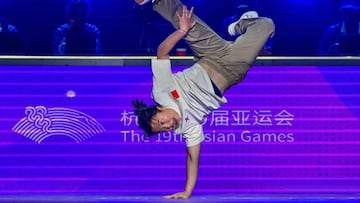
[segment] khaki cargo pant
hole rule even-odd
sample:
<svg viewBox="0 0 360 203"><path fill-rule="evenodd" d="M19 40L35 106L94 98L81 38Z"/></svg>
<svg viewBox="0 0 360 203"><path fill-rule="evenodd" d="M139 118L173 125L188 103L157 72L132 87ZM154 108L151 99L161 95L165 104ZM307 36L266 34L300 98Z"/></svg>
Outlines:
<svg viewBox="0 0 360 203"><path fill-rule="evenodd" d="M208 25L195 15L193 15L193 20L196 21L196 25L192 28L184 39L188 44L194 53L195 59L200 62L205 63L215 70L228 80L231 85L237 84L242 81L264 45L269 37L274 33L275 27L273 21L268 18L262 17L254 19L242 20L236 25L235 30L239 33L243 33L234 42L230 42L223 39L211 29ZM179 29L179 24L176 12L178 10L181 15L183 3L179 0L156 0L153 6L154 10L171 23L175 29Z"/></svg>

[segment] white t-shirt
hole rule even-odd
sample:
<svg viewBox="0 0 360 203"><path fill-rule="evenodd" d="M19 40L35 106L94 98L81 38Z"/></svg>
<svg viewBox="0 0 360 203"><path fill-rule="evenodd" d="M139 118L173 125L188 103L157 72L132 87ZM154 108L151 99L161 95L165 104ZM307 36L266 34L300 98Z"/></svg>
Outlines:
<svg viewBox="0 0 360 203"><path fill-rule="evenodd" d="M157 104L165 108L170 108L176 111L180 115L181 120L177 127L174 129L176 134L181 134L185 137L187 146L189 147L200 143L204 140L204 136L202 126L205 118L214 110L218 108L227 101L225 97L220 97L215 94L211 81L207 73L200 65L196 63L191 67L175 74L171 73L171 64L169 59L162 60L152 59L153 85L152 96Z"/></svg>

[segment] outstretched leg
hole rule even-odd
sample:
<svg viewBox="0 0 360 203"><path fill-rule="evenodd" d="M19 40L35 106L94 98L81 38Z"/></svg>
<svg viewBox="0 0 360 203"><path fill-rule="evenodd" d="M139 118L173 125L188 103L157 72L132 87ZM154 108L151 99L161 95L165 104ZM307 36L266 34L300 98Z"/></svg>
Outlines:
<svg viewBox="0 0 360 203"><path fill-rule="evenodd" d="M196 58L200 58L211 55L216 55L226 48L230 44L224 40L217 34L204 22L200 18L193 14L192 18L197 24L192 28L184 39L188 43L190 47L193 51ZM157 12L168 21L172 24L175 29L179 29L179 22L175 12L183 13L182 12L183 3L179 0L155 0L154 5L154 10Z"/></svg>

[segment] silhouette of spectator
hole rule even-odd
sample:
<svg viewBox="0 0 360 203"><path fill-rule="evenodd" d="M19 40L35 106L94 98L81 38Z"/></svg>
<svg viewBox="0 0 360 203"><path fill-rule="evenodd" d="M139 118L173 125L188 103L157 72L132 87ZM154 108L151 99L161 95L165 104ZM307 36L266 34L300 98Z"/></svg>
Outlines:
<svg viewBox="0 0 360 203"><path fill-rule="evenodd" d="M319 53L320 55L335 56L345 56L343 55L353 56L360 55L360 0L342 0L339 10L340 10L341 18L340 22L330 26L325 30L320 40Z"/></svg>
<svg viewBox="0 0 360 203"><path fill-rule="evenodd" d="M67 6L67 12L68 22L62 25L57 28L53 35L53 55L102 55L101 43L100 38L100 30L93 24L87 23L87 19L89 15L90 6L88 0L71 0Z"/></svg>
<svg viewBox="0 0 360 203"><path fill-rule="evenodd" d="M3 55L15 55L20 53L21 47L21 41L17 28L13 25L9 24L5 18L1 17L0 18L0 54Z"/></svg>

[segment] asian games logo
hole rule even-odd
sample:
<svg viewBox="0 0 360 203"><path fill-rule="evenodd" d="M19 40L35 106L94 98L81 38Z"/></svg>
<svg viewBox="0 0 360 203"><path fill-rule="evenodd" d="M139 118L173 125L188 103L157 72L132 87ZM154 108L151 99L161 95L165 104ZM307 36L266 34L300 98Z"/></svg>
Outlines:
<svg viewBox="0 0 360 203"><path fill-rule="evenodd" d="M66 136L78 143L82 142L88 139L105 131L104 127L92 117L82 112L73 109L65 108L47 108L43 106L39 106L33 107L25 107L25 117L20 120L13 128L12 130L17 133L26 137L38 143L42 142L47 138L54 136Z"/></svg>

